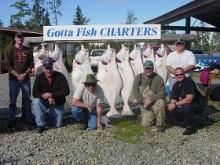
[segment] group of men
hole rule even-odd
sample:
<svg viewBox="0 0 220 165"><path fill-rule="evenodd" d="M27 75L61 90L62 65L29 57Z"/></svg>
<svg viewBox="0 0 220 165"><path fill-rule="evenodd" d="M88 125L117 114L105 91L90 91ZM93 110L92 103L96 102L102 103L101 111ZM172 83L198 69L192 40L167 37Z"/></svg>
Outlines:
<svg viewBox="0 0 220 165"><path fill-rule="evenodd" d="M65 97L69 95L70 91L67 80L63 74L53 70L53 64L56 62L53 58L47 57L42 61L43 67L43 72L37 75L34 82L32 91L33 101L31 101L31 84L29 75L33 67L33 55L30 49L23 45L24 39L24 35L20 32L16 32L14 39L15 43L6 50L6 56L9 67L9 94L10 98L9 109L9 117L8 128L16 128L16 118L17 110L16 103L20 88L22 92L22 118L29 124L37 124L36 132L41 133L45 130L47 123L46 112L49 112L49 119L48 124L55 128L61 127L63 122L64 106L66 101ZM77 88L74 94L72 102L72 112L76 121L85 121L85 129L87 128L94 129L103 127L101 120L101 113L103 110L102 105L104 97L104 94L101 88L96 86L97 84L97 80L93 74L88 74L83 85Z"/></svg>
<svg viewBox="0 0 220 165"><path fill-rule="evenodd" d="M170 75L169 80L169 85L171 92L168 104L166 106L165 95L165 89L164 85L163 80L157 73L153 72L154 68L152 61L145 61L143 65L144 67L144 72L136 76L134 81L132 93L136 100L141 106L141 122L144 127L148 127L152 126L152 131L163 132L165 128L165 124L166 118L168 122L177 123L176 121L180 119L178 114L182 114L182 118L184 121L185 132L184 130L183 135L189 135L195 132L194 122L193 121L195 115L201 113L204 108L203 105L204 102L203 97L197 89L196 85L191 77L191 73L195 67L196 64L195 57L192 52L185 49L185 42L182 40L180 40L175 43L176 51L170 53L167 58L166 65L168 71Z"/></svg>
<svg viewBox="0 0 220 165"><path fill-rule="evenodd" d="M9 66L9 94L10 98L9 111L9 127L12 128L16 126L16 102L20 89L22 90L22 117L30 124L34 123L37 125L36 132L41 133L45 130L47 124L45 114L49 109L49 122L53 127L57 128L62 126L64 110L64 105L66 101L65 97L69 95L70 91L67 80L63 74L53 70L54 59L48 57L43 60L43 72L36 76L33 87L33 101L30 100L31 92L30 73L33 66L33 55L29 48L23 46L24 38L23 34L20 32L16 32L14 40L16 43L7 49L6 54ZM171 93L170 100L166 109L165 93L165 89L163 80L157 73L153 72L154 66L151 61L144 61L144 72L136 76L134 81L132 93L137 103L140 103L142 120L142 125L147 127L152 126L152 130L162 132L165 128L165 116L175 119L176 112L183 111L184 121L186 129L183 133L185 135L193 134L193 117L195 113L201 111L202 109L198 103L198 92L195 84L190 77L190 73L195 66L195 58L192 52L185 50L185 43L179 40L176 44L176 50L169 55L167 59L167 68L171 76L169 80L172 91ZM87 74L85 82L77 88L73 96L72 103L72 110L73 116L76 121L85 121L85 128L94 129L103 129L103 124L101 121L103 109L104 95L103 91L97 83L96 77L92 74Z"/></svg>

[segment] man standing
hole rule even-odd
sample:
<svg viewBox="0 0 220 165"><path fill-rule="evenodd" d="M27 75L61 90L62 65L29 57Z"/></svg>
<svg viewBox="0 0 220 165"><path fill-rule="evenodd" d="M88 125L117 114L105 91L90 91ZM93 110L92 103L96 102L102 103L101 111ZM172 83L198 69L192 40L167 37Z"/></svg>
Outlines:
<svg viewBox="0 0 220 165"><path fill-rule="evenodd" d="M144 62L144 72L136 76L133 84L133 88L132 93L137 102L141 104L141 114L142 120L141 124L145 127L156 125L155 127L152 127L152 131L158 132L162 132L164 131L165 121L165 91L164 84L163 80L157 73L153 72L154 68L153 62L148 60Z"/></svg>
<svg viewBox="0 0 220 165"><path fill-rule="evenodd" d="M67 96L70 92L69 88L68 83L64 75L61 73L53 70L53 63L56 61L48 56L43 62L43 73L41 73L36 77L33 88L33 95L34 99L33 102L33 106L35 117L35 121L37 125L36 133L42 133L45 129L46 122L45 119L45 112L49 109L51 125L55 127L55 128L63 126L62 125L64 109L64 105L66 101L65 96Z"/></svg>
<svg viewBox="0 0 220 165"><path fill-rule="evenodd" d="M176 49L175 51L170 53L167 58L166 65L168 71L170 75L169 80L169 87L171 92L172 88L172 87L175 82L176 82L175 75L175 68L179 67L183 68L186 75L186 77L190 77L191 75L192 70L195 68L196 64L196 62L194 54L190 51L186 50L185 46L185 42L183 40L179 40L174 44L176 45Z"/></svg>
<svg viewBox="0 0 220 165"><path fill-rule="evenodd" d="M94 129L99 128L97 129L102 129L102 125L101 120L103 110L104 94L104 93L101 87L97 84L97 80L93 74L89 74L86 76L86 80L83 85L78 86L73 96L72 105L73 105L72 110L73 115L76 121L77 120L78 121L85 120L85 128Z"/></svg>
<svg viewBox="0 0 220 165"><path fill-rule="evenodd" d="M12 128L16 126L16 120L15 120L17 108L16 105L17 99L20 89L22 90L22 106L23 116L26 120L28 122L32 122L33 116L32 112L31 111L31 98L30 100L31 86L30 78L29 74L33 65L33 55L29 48L23 46L24 38L23 34L20 32L16 32L14 40L15 40L15 44L7 49L6 51L6 55L8 62L9 68L8 73L9 71L9 95L10 99L9 110L9 123L8 128Z"/></svg>
<svg viewBox="0 0 220 165"><path fill-rule="evenodd" d="M205 104L205 101L197 89L195 84L193 80L191 78L185 77L185 73L183 68L177 67L174 71L177 82L174 84L171 95L170 101L168 105L168 110L167 115L168 113L168 119L172 119L172 120L177 118L178 112L182 112L183 113L184 123L186 128L184 132L183 131L183 135L189 135L193 133L194 133L193 124L193 119L194 115L202 112L204 108Z"/></svg>

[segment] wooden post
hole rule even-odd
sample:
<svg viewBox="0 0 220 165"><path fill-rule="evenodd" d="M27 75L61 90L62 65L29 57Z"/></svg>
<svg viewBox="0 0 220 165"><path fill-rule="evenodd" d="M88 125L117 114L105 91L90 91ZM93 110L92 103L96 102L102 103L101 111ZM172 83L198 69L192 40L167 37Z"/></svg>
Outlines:
<svg viewBox="0 0 220 165"><path fill-rule="evenodd" d="M186 29L185 30L185 34L190 34L190 17L187 17L186 20L185 24L186 23L185 25ZM186 41L186 47L189 51L190 47L190 42L188 41Z"/></svg>

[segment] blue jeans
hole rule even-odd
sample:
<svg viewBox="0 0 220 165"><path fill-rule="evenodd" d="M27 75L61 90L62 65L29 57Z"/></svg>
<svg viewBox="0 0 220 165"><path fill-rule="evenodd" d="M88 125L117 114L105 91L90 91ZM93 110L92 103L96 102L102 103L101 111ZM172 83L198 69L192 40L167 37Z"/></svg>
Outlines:
<svg viewBox="0 0 220 165"><path fill-rule="evenodd" d="M96 129L97 127L97 114L95 110L94 110L91 112L87 111L89 110L85 108L76 107L78 106L73 106L71 110L74 118L75 120L80 121L85 120L87 127L92 129Z"/></svg>
<svg viewBox="0 0 220 165"><path fill-rule="evenodd" d="M22 93L22 112L26 119L26 120L31 122L33 119L33 115L31 111L31 101L30 97L31 89L31 85L30 80L28 80L21 82L17 80L9 80L9 95L10 99L9 110L9 120L15 120L15 119L17 108L16 104L20 89L21 89Z"/></svg>
<svg viewBox="0 0 220 165"><path fill-rule="evenodd" d="M64 110L64 105L50 105L48 102L38 98L34 98L33 103L33 108L35 116L35 121L37 125L38 126L42 126L43 128L46 124L45 117L45 113L49 108L49 119L52 126L56 127L60 127L62 126Z"/></svg>
<svg viewBox="0 0 220 165"><path fill-rule="evenodd" d="M188 127L193 127L194 117L196 115L202 113L202 112L204 108L205 107L202 107L198 104L196 103L192 103L194 104L186 104L180 107L178 107L174 110L172 111L168 111L167 115L169 115L166 117L173 119L177 119L179 115L179 119L180 118L180 114L182 118L183 117L184 122L184 126L187 128Z"/></svg>

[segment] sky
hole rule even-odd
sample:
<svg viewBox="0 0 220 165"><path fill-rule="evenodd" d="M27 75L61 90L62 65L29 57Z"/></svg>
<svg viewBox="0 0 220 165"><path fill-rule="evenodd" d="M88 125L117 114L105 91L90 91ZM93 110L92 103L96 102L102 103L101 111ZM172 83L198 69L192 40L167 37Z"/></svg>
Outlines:
<svg viewBox="0 0 220 165"><path fill-rule="evenodd" d="M58 18L58 25L71 25L73 20L73 16L75 13L77 5L79 5L85 17L86 17L90 20L89 24L120 24L125 23L128 11L129 10L133 10L137 19L137 23L141 24L146 21L159 16L179 7L183 5L192 1L193 0L62 0L62 4L61 8L62 16ZM0 0L0 18L4 26L9 26L10 15L15 14L16 10L9 6L16 2L16 0ZM31 4L31 0L27 0L30 4Z"/></svg>

